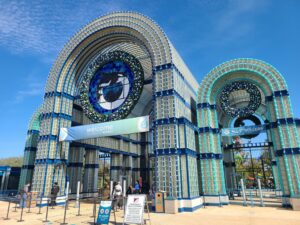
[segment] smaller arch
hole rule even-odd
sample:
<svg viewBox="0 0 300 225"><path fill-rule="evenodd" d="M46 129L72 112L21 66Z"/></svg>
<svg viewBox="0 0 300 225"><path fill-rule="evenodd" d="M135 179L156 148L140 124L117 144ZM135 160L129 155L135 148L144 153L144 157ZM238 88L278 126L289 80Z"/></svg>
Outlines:
<svg viewBox="0 0 300 225"><path fill-rule="evenodd" d="M210 102L209 99L211 95L211 91L216 82L221 79L226 75L232 73L242 71L249 71L263 79L264 79L272 91L272 92L282 90L287 90L287 86L285 81L283 77L274 67L267 63L263 61L255 59L248 59L241 58L239 59L235 59L221 64L216 67L207 74L201 84L198 93L198 103Z"/></svg>
<svg viewBox="0 0 300 225"><path fill-rule="evenodd" d="M28 131L33 130L39 131L40 123L40 118L42 111L42 106L40 106L33 114L29 123L28 127Z"/></svg>

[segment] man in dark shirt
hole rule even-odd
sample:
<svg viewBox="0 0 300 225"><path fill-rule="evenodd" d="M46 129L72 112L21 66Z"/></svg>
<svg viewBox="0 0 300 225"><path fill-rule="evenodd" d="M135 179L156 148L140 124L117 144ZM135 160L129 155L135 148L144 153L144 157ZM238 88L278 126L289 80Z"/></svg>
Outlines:
<svg viewBox="0 0 300 225"><path fill-rule="evenodd" d="M59 194L60 188L61 187L59 187L57 182L56 181L51 189L51 204L50 202L51 206L57 205L56 204L56 200L58 192Z"/></svg>

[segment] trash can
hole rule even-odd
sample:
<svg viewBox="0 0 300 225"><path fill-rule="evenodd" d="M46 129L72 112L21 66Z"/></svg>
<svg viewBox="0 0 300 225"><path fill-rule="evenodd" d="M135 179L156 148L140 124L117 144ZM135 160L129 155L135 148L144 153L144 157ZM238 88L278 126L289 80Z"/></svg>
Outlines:
<svg viewBox="0 0 300 225"><path fill-rule="evenodd" d="M160 191L158 192L156 192L155 195L155 212L160 213L164 213L164 192Z"/></svg>

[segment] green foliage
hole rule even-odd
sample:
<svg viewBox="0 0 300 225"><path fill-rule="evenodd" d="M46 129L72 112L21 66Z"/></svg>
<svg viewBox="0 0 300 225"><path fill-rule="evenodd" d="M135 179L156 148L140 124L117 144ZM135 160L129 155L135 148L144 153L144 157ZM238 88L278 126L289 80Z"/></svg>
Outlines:
<svg viewBox="0 0 300 225"><path fill-rule="evenodd" d="M236 165L236 171L238 178L238 179L243 178L247 187L255 186L256 185L254 179L261 179L262 185L263 187L268 185L270 179L273 180L272 176L271 161L268 148L267 149L261 150L260 155L255 157L251 155L249 151L244 151L240 150L236 151L234 156Z"/></svg>
<svg viewBox="0 0 300 225"><path fill-rule="evenodd" d="M0 165L15 167L22 167L23 156L22 158L22 156L17 156L19 157L14 157L4 158L0 159Z"/></svg>

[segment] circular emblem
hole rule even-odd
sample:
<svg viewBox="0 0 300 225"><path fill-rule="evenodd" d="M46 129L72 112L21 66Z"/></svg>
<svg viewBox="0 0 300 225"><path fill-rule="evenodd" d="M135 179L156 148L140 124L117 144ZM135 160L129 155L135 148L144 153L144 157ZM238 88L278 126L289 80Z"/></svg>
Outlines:
<svg viewBox="0 0 300 225"><path fill-rule="evenodd" d="M223 111L232 117L246 117L252 115L259 107L261 103L261 94L258 88L253 84L246 81L236 81L224 87L220 96L220 104ZM231 93L235 91L239 91L240 90L245 90L249 95L249 101L247 106L245 107L239 108L231 107L229 98Z"/></svg>
<svg viewBox="0 0 300 225"><path fill-rule="evenodd" d="M86 115L94 122L101 122L122 119L126 117L131 111L137 102L141 94L143 88L144 78L143 70L141 64L134 56L122 51L113 51L98 57L90 64L84 75L80 88L80 98L83 109Z"/></svg>

